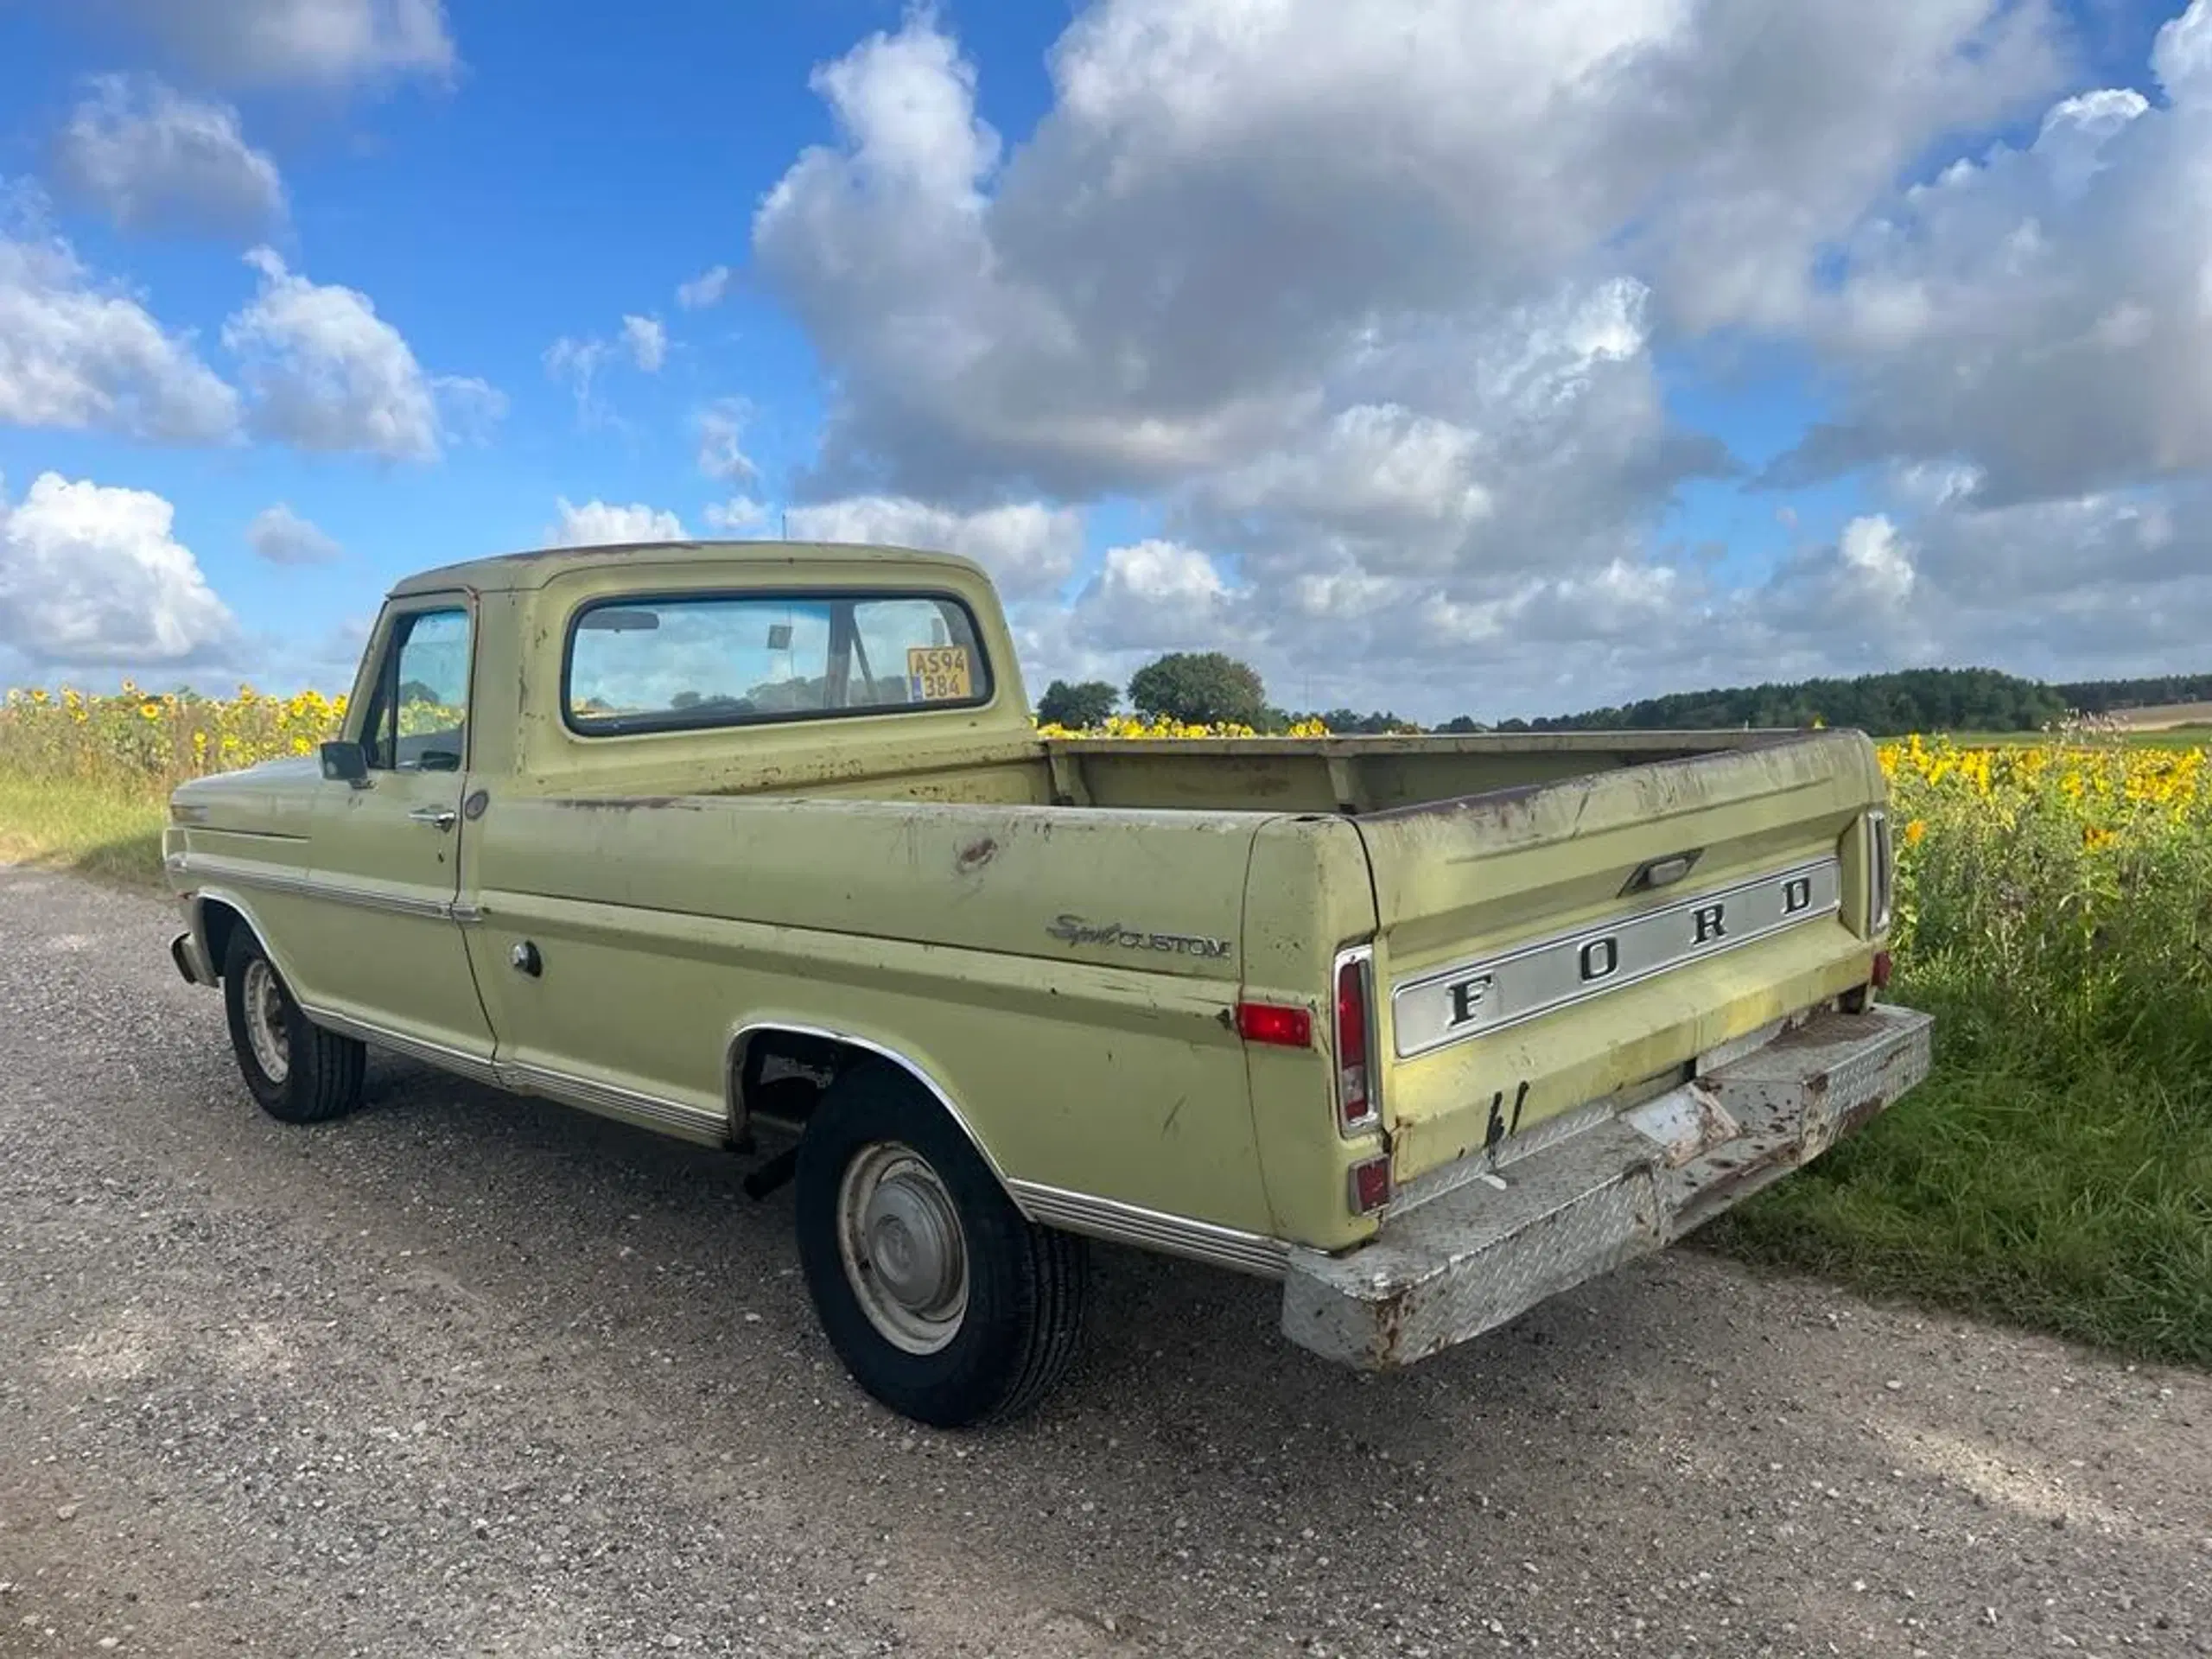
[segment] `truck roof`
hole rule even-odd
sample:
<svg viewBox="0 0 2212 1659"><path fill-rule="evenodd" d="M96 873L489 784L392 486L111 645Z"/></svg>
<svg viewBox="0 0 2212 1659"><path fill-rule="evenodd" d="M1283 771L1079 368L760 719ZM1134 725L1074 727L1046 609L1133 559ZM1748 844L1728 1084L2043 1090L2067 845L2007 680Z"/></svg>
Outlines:
<svg viewBox="0 0 2212 1659"><path fill-rule="evenodd" d="M881 544L750 540L683 540L530 550L456 563L411 575L391 587L389 598L460 588L480 591L535 588L567 572L626 564L648 569L679 569L717 563L810 565L885 563L912 570L930 569L980 576L982 569L972 561L950 553Z"/></svg>

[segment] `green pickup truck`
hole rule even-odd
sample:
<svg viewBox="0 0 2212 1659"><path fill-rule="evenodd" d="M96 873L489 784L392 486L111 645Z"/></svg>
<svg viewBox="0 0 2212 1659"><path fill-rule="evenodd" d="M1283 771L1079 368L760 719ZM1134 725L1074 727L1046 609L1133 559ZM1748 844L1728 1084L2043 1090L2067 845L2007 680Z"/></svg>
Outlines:
<svg viewBox="0 0 2212 1659"><path fill-rule="evenodd" d="M1006 1417L1037 1402L1066 1370L1082 1330L1090 1237L1175 1254L1278 1281L1290 1341L1361 1368L1417 1361L1681 1233L1853 1131L1925 1075L1929 1019L1883 1001L1892 871L1885 782L1865 737L1841 731L1141 741L1040 738L990 583L965 560L896 548L725 543L569 550L491 557L414 575L391 590L365 653L343 733L316 756L188 782L173 795L164 863L188 923L172 953L189 982L222 988L238 1065L260 1106L289 1123L334 1118L361 1096L365 1046L760 1160L750 1190L794 1179L798 1255L827 1338L859 1384L898 1411L942 1426Z"/></svg>

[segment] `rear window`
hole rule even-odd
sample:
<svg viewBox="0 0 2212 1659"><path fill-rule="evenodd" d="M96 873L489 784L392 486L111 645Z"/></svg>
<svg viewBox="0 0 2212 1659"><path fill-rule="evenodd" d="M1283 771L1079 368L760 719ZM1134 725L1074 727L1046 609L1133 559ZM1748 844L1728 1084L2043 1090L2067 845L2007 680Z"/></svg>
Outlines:
<svg viewBox="0 0 2212 1659"><path fill-rule="evenodd" d="M570 628L564 671L564 713L571 728L587 735L707 728L874 713L979 706L991 697L991 673L970 613L959 600L933 594L773 594L613 598L580 610Z"/></svg>

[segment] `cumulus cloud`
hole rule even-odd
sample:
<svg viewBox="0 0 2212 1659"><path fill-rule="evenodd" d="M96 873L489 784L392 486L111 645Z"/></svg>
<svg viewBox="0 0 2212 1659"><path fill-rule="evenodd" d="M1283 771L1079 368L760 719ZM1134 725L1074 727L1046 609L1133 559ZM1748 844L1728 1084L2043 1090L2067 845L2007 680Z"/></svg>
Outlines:
<svg viewBox="0 0 2212 1659"><path fill-rule="evenodd" d="M1193 614L1285 685L1326 676L1338 699L1478 712L1581 706L1700 682L1952 659L2048 632L1986 623L2027 602L1979 599L1974 569L2033 566L2046 613L2075 616L2084 661L2113 613L2089 598L2115 559L2212 635L2202 593L2164 582L2202 553L2187 531L2212 461L2212 349L2201 225L2212 219L2212 3L2198 0L2160 32L2144 90L2065 86L2064 26L2048 0L1572 0L1563 4L1091 0L1051 50L1052 102L1033 129L1001 135L980 117L976 71L932 12L867 38L812 76L835 134L798 155L753 213L754 268L809 334L831 392L820 455L797 488L833 505L899 503L892 538L932 542L982 502L1144 501L1160 533L1105 555L1070 611L1050 607L1073 568L1012 588L1022 641L1055 671L1109 671L1188 638ZM1669 378L1750 365L1771 344L1814 357L1827 418L1769 481L1865 474L1866 505L1823 537L1782 519L1783 548L1726 562L1668 539L1686 484L1743 477L1725 445L1688 425ZM1992 147L1986 135L2025 118L2031 140Z"/></svg>
<svg viewBox="0 0 2212 1659"><path fill-rule="evenodd" d="M503 400L480 380L435 378L424 372L398 329L378 315L367 296L344 286L319 284L289 270L278 255L264 246L245 256L263 281L255 299L225 322L223 341L239 359L250 401L249 423L257 435L310 450L364 453L393 460L433 460L440 454L446 429L438 403L442 391L450 395L466 423L495 418Z"/></svg>
<svg viewBox="0 0 2212 1659"><path fill-rule="evenodd" d="M296 513L288 505L280 502L261 511L248 524L245 539L255 556L269 563L283 565L306 565L332 563L340 557L343 551L336 541L311 522Z"/></svg>
<svg viewBox="0 0 2212 1659"><path fill-rule="evenodd" d="M677 514L641 504L613 505L594 499L578 506L562 498L556 499L556 521L546 532L553 545L588 546L686 539L687 533Z"/></svg>
<svg viewBox="0 0 2212 1659"><path fill-rule="evenodd" d="M1096 650L1218 650L1235 644L1230 589L1211 559L1199 550L1167 540L1155 538L1107 550L1099 574L1088 584L1074 606L1074 627Z"/></svg>
<svg viewBox="0 0 2212 1659"><path fill-rule="evenodd" d="M1663 305L1706 325L1789 315L1802 301L1816 254L1937 134L2011 109L2050 76L2044 8L1981 0L1822 0L1792 7L1586 1L1549 8L1290 0L1263 9L1176 0L1101 0L1077 16L1051 54L1055 105L1027 141L1012 149L976 114L975 71L927 14L863 42L814 76L840 137L804 152L761 203L753 226L762 276L805 323L838 383L824 464L830 484L874 477L929 499L1032 480L1059 492L1147 487L1257 454L1382 330L1409 334L1543 296L1614 243L1669 278Z"/></svg>
<svg viewBox="0 0 2212 1659"><path fill-rule="evenodd" d="M208 444L232 437L239 418L238 394L200 360L188 335L161 327L135 295L93 278L66 241L31 226L19 238L0 237L0 421L15 425L104 431L162 442Z"/></svg>
<svg viewBox="0 0 2212 1659"><path fill-rule="evenodd" d="M334 85L411 74L442 80L454 73L458 60L442 0L51 0L72 18L107 16L120 21L201 79L226 86Z"/></svg>
<svg viewBox="0 0 2212 1659"><path fill-rule="evenodd" d="M273 159L245 142L237 111L226 103L187 98L152 77L98 77L55 141L54 169L60 187L78 204L100 213L120 230L251 237L282 219L286 210L283 186Z"/></svg>
<svg viewBox="0 0 2212 1659"><path fill-rule="evenodd" d="M1972 468L1975 497L1986 505L2088 495L2133 482L2202 476L2212 464L2212 327L2202 226L2212 220L2212 64L2202 42L2212 35L2212 7L2198 0L2158 33L2152 63L2166 102L2160 107L2132 89L2099 89L2053 104L2031 142L1956 162L1872 219L1850 240L1839 285L1816 320L1814 336L1842 384L1842 404L1777 470L1786 482L1878 463L1961 463Z"/></svg>
<svg viewBox="0 0 2212 1659"><path fill-rule="evenodd" d="M687 310L707 308L720 303L726 295L733 274L728 265L716 264L678 285L676 296L679 307Z"/></svg>
<svg viewBox="0 0 2212 1659"><path fill-rule="evenodd" d="M704 509L703 517L709 529L723 537L743 537L762 531L766 524L767 509L764 505L750 497L740 494L709 505Z"/></svg>
<svg viewBox="0 0 2212 1659"><path fill-rule="evenodd" d="M791 507L787 515L789 533L794 540L906 546L925 550L950 551L982 564L1008 598L1018 601L1051 592L1065 582L1072 572L1082 545L1082 520L1078 512L1034 502L1011 504L966 513L906 498L864 496Z"/></svg>
<svg viewBox="0 0 2212 1659"><path fill-rule="evenodd" d="M174 537L172 504L149 492L103 486L47 471L35 480L22 499L11 505L0 487L0 643L40 669L111 668L143 673L201 662L236 643L236 620L208 585L192 552Z"/></svg>

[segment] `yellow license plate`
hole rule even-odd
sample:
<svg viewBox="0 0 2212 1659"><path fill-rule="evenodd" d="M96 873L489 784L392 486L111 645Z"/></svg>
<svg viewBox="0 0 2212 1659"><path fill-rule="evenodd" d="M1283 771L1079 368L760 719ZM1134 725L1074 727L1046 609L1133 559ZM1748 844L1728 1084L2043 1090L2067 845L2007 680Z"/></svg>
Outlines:
<svg viewBox="0 0 2212 1659"><path fill-rule="evenodd" d="M969 698L972 694L969 653L964 647L954 646L910 647L907 653L910 700L918 702L958 701Z"/></svg>

